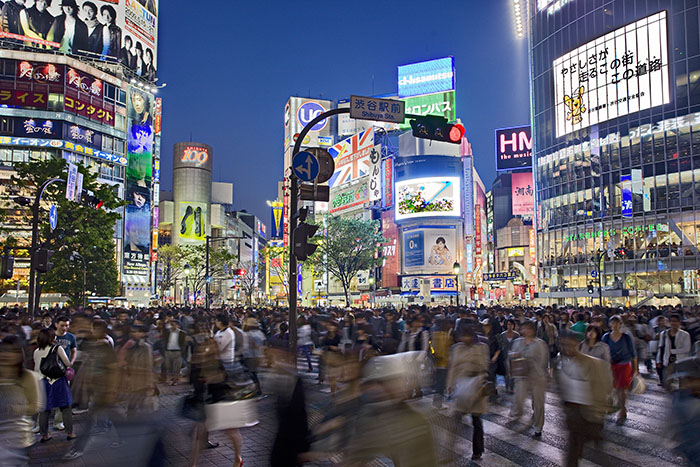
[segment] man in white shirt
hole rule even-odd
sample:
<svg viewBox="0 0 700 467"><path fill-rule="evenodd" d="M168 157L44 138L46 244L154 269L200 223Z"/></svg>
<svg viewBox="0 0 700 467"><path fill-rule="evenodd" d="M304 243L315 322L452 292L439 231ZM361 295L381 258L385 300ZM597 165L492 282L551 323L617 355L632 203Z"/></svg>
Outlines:
<svg viewBox="0 0 700 467"><path fill-rule="evenodd" d="M229 316L224 313L219 313L216 317L215 323L217 330L214 336L219 352L219 358L226 368L233 365L235 361L235 333L229 326Z"/></svg>

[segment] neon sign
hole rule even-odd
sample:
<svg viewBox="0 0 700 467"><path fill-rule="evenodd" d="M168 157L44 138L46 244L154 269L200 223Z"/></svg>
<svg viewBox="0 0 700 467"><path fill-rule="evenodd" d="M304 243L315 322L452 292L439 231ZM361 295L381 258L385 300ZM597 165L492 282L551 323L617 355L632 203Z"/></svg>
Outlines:
<svg viewBox="0 0 700 467"><path fill-rule="evenodd" d="M195 147L186 147L181 158L181 162L186 163L194 163L195 166L199 167L208 161L209 155L207 149L203 148Z"/></svg>
<svg viewBox="0 0 700 467"><path fill-rule="evenodd" d="M658 224L640 225L628 226L624 227L619 231L616 229L589 231L582 233L578 233L564 236L564 242L582 240L600 237L601 238L607 237L608 238L620 234L631 235L642 232L669 232L669 224Z"/></svg>

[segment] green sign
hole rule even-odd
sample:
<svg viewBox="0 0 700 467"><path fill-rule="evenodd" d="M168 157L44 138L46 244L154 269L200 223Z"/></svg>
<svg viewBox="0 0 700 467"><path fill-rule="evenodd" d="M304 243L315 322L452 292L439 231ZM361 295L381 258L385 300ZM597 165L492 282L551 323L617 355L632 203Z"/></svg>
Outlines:
<svg viewBox="0 0 700 467"><path fill-rule="evenodd" d="M648 225L639 225L623 227L620 231L616 229L589 231L583 233L567 235L564 238L564 242L574 241L595 238L599 237L604 238L608 238L620 234L635 234L641 232L653 232L655 231L668 232L669 228L668 224L650 224Z"/></svg>
<svg viewBox="0 0 700 467"><path fill-rule="evenodd" d="M455 90L446 92L416 96L402 99L405 103L405 113L419 115L436 115L445 117L450 122L456 120L455 103ZM400 129L411 129L409 122L399 126Z"/></svg>
<svg viewBox="0 0 700 467"><path fill-rule="evenodd" d="M331 197L331 201L328 212L333 213L356 206L362 205L369 200L368 195L368 184L364 182L356 186L348 189L340 190L336 193L333 193Z"/></svg>

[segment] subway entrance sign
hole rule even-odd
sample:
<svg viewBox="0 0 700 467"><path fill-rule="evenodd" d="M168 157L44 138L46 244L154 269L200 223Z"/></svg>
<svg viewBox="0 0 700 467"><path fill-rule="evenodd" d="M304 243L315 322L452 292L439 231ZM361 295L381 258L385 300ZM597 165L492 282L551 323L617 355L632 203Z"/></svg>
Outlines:
<svg viewBox="0 0 700 467"><path fill-rule="evenodd" d="M385 99L352 95L350 101L350 117L356 119L382 121L393 123L403 123L405 118L405 102L391 99Z"/></svg>

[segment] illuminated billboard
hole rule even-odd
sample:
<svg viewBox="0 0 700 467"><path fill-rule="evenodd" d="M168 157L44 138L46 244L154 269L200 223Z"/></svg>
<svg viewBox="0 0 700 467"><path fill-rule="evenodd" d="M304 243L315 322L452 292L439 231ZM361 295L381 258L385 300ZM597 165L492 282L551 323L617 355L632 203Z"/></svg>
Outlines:
<svg viewBox="0 0 700 467"><path fill-rule="evenodd" d="M367 180L365 180L352 186L332 190L330 197L329 211L328 212L332 214L355 207L360 207L369 201L369 190Z"/></svg>
<svg viewBox="0 0 700 467"><path fill-rule="evenodd" d="M327 149L334 159L335 165L335 170L327 184L331 187L337 187L346 183L353 181L370 174L372 164L370 156L374 147L374 128L372 127L364 131L354 135Z"/></svg>
<svg viewBox="0 0 700 467"><path fill-rule="evenodd" d="M461 210L460 177L427 177L396 182L395 186L396 202L396 220L402 220L425 217L461 217Z"/></svg>
<svg viewBox="0 0 700 467"><path fill-rule="evenodd" d="M184 202L182 201L178 203L178 223L174 226L178 231L177 233L180 239L190 240L192 242L180 242L183 243L202 242L206 240L207 208L207 203L195 202Z"/></svg>
<svg viewBox="0 0 700 467"><path fill-rule="evenodd" d="M453 56L405 65L398 67L398 93L399 97L406 97L450 91L455 89L455 83L454 60Z"/></svg>
<svg viewBox="0 0 700 467"><path fill-rule="evenodd" d="M533 176L532 172L512 173L512 211L513 215L523 215L532 216L534 212L533 189Z"/></svg>
<svg viewBox="0 0 700 467"><path fill-rule="evenodd" d="M7 7L6 19L0 26L0 38L11 39L39 49L60 51L65 54L122 63L138 75L154 82L157 65L158 0L94 0L79 4L74 0L48 1L26 0L23 6L18 5L14 14L12 7ZM67 30L74 32L68 35Z"/></svg>
<svg viewBox="0 0 700 467"><path fill-rule="evenodd" d="M439 93L405 98L400 100L406 101L405 112L410 114L419 115L435 115L444 117L449 121L453 121L456 119L455 104L455 91L448 91ZM400 129L411 129L408 119L404 124L399 125Z"/></svg>
<svg viewBox="0 0 700 467"><path fill-rule="evenodd" d="M311 99L295 97L290 97L285 106L284 111L285 147L294 145L298 136L304 127L315 118L322 113L331 109L332 102L327 100ZM302 143L303 147L317 147L322 145L326 145L328 139L333 137L331 120L327 118L314 125Z"/></svg>
<svg viewBox="0 0 700 467"><path fill-rule="evenodd" d="M530 126L524 126L501 129L495 130L496 142L496 167L497 171L527 168L532 167L532 139Z"/></svg>
<svg viewBox="0 0 700 467"><path fill-rule="evenodd" d="M457 226L435 226L427 226L413 227L403 230L403 270L407 273L415 272L452 273L454 263L457 259Z"/></svg>
<svg viewBox="0 0 700 467"><path fill-rule="evenodd" d="M556 109L556 136L560 137L572 132L612 119L671 102L669 86L667 31L666 11L661 11L604 35L554 60L553 68Z"/></svg>

